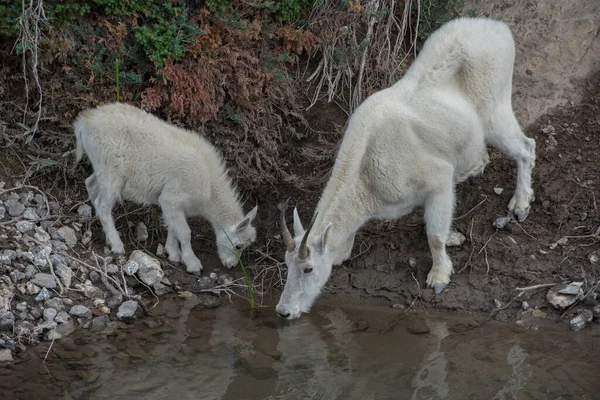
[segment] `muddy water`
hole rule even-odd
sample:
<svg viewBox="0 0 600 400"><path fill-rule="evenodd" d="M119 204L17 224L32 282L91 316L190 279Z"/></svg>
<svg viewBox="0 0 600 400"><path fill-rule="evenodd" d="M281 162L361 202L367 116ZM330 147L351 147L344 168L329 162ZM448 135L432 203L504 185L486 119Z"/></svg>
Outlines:
<svg viewBox="0 0 600 400"><path fill-rule="evenodd" d="M161 302L155 309L156 317L117 328L109 327L99 332L78 332L53 345L44 364L48 344L42 344L26 354L23 361L0 369L0 399L363 399L533 399L600 398L600 339L585 333L573 333L543 325L536 331L519 331L516 327L490 322L476 328L473 320L445 315L411 315L392 309L346 307L334 304L323 304L316 307L311 315L290 323L275 319L271 308L262 316L252 318L243 307L230 305L214 310L204 310L192 299L172 299Z"/></svg>

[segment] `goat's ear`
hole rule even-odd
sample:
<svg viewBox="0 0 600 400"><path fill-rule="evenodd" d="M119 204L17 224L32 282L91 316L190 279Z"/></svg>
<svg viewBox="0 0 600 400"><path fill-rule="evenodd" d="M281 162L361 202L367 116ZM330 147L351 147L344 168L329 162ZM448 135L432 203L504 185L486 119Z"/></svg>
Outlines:
<svg viewBox="0 0 600 400"><path fill-rule="evenodd" d="M327 243L328 235L328 233L331 227L332 223L330 222L329 222L323 233L316 239L315 246L316 250L321 253L323 252Z"/></svg>
<svg viewBox="0 0 600 400"><path fill-rule="evenodd" d="M254 220L257 214L258 205L256 205L245 217L247 220L248 218L251 223Z"/></svg>
<svg viewBox="0 0 600 400"><path fill-rule="evenodd" d="M295 237L302 236L303 236L305 231L303 227L298 213L297 208L294 208L293 216L294 224L294 233Z"/></svg>
<svg viewBox="0 0 600 400"><path fill-rule="evenodd" d="M257 210L258 206L255 206L245 217L243 221L238 224L236 228L237 231L240 232L248 227L249 224L253 221L257 214Z"/></svg>

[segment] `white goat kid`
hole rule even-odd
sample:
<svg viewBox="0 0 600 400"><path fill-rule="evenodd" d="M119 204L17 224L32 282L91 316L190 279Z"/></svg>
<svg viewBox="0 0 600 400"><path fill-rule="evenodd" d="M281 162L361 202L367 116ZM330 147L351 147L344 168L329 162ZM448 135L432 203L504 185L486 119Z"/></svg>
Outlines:
<svg viewBox="0 0 600 400"><path fill-rule="evenodd" d="M281 220L287 250L285 258L288 269L287 281L276 310L280 316L292 319L309 310L330 276L332 267L349 258L357 230L370 219L394 219L410 213L416 206L424 206L424 216L433 265L427 277L427 285L440 293L449 282L453 267L444 247L451 227L455 197L455 185L473 175L481 174L489 161L486 144L496 147L515 161L518 167L516 190L507 208L522 221L528 216L533 195L531 176L535 158L535 141L524 135L512 111L511 90L515 49L511 31L504 23L488 19L460 18L447 23L429 37L420 53L402 79L392 86L368 97L351 116L330 178L315 211L310 227L305 231L295 209L294 216L294 240Z"/></svg>
<svg viewBox="0 0 600 400"><path fill-rule="evenodd" d="M74 123L74 128L77 142L76 163L81 159L85 150L95 172L84 181L113 254L124 254L124 246L115 227L112 215L112 208L117 201L128 200L138 203L160 205L168 231L165 248L172 263L182 261L189 273L200 273L203 267L191 248L191 232L185 217L202 216L210 222L215 232L219 257L224 265L229 268L237 265L240 252L256 239L256 230L251 224L257 213L257 206L245 216L237 194L228 176L223 159L214 147L204 138L193 132L178 128L136 107L119 102L81 111Z"/></svg>

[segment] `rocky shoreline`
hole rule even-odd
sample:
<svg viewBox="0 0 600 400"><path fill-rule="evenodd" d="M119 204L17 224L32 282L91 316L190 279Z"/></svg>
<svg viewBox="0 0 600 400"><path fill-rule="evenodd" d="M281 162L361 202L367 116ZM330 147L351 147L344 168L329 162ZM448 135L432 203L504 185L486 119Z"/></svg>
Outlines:
<svg viewBox="0 0 600 400"><path fill-rule="evenodd" d="M90 228L92 209L88 204L80 204L73 215L62 215L62 205L51 201L36 187L24 185L6 189L4 182L0 182L0 362L10 362L28 347L41 341L53 341L70 334L78 327L101 330L114 327L144 313L149 313L147 304L167 293L178 292L183 298L196 295L171 283L163 271L160 260L136 249L127 257L111 257L106 249L102 255L93 251L91 246L92 232ZM198 279L195 291L209 291L200 304L210 308L220 305L220 298L211 294L215 287L222 289L234 283L230 275L211 274ZM140 222L136 227L136 239L144 241L148 235L146 227Z"/></svg>

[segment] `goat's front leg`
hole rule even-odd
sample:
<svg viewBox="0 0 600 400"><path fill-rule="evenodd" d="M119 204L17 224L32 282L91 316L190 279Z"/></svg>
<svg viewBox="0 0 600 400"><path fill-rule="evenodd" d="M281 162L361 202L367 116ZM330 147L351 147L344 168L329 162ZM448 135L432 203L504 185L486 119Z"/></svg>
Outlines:
<svg viewBox="0 0 600 400"><path fill-rule="evenodd" d="M201 263L194 253L191 244L191 231L187 222L185 214L177 201L167 195L163 194L159 197L159 203L163 212L165 222L168 229L167 245L170 245L171 251L175 254L174 246L179 242L181 251L181 259L186 268L187 272L195 274L200 274L203 268ZM169 242L169 235L171 238L171 242ZM171 252L169 256L171 260Z"/></svg>
<svg viewBox="0 0 600 400"><path fill-rule="evenodd" d="M444 179L434 186L434 189L426 200L424 217L425 219L427 236L433 262L432 268L428 275L427 282L428 287L433 288L436 294L441 293L450 281L453 270L452 262L446 252L446 241L450 231L451 224L454 205L454 188L452 174L448 176L438 176Z"/></svg>

